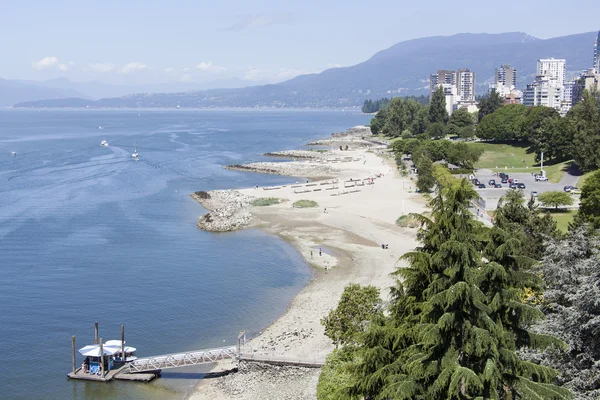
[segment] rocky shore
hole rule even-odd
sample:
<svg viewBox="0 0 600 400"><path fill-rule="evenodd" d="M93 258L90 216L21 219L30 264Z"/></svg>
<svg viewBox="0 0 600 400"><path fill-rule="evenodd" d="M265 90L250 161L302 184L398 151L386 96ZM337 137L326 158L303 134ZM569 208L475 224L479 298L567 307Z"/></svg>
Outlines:
<svg viewBox="0 0 600 400"><path fill-rule="evenodd" d="M204 230L214 232L222 232L231 231L243 228L250 223L252 216L250 210L250 205L251 197L234 190L214 190L209 192L199 191L191 194L192 197L210 211L210 212L201 216L197 222L197 227Z"/></svg>
<svg viewBox="0 0 600 400"><path fill-rule="evenodd" d="M361 125L350 128L344 132L333 133L331 136L334 138L361 137L373 136L371 130L369 126L364 126Z"/></svg>
<svg viewBox="0 0 600 400"><path fill-rule="evenodd" d="M339 171L339 170L328 165L313 164L298 162L287 162L283 163L271 162L257 162L255 163L230 165L230 166L223 167L227 169L280 175L313 178L323 178L327 179L336 175Z"/></svg>
<svg viewBox="0 0 600 400"><path fill-rule="evenodd" d="M216 388L223 394L229 398L240 398L249 393L256 399L272 399L303 400L316 399L315 389L321 369L270 365L266 364L241 362L237 373L229 375L226 379L215 380Z"/></svg>

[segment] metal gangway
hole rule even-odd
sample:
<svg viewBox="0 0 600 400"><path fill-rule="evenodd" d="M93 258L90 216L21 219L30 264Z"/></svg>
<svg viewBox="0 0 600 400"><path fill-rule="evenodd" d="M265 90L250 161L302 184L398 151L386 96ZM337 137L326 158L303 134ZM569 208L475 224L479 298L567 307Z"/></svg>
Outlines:
<svg viewBox="0 0 600 400"><path fill-rule="evenodd" d="M234 346L217 348L156 356L140 358L127 364L127 369L129 373L135 373L151 371L188 366L213 363L217 361L226 359L237 360L239 353L239 347Z"/></svg>

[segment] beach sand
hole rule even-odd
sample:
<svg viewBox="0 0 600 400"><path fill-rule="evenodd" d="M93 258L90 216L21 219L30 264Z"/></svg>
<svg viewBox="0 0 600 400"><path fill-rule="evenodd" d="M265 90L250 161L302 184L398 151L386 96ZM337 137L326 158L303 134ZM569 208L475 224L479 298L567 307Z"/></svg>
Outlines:
<svg viewBox="0 0 600 400"><path fill-rule="evenodd" d="M293 244L312 267L316 269L315 278L295 298L284 315L245 345L243 352L256 354L306 359L324 359L335 347L325 335L320 320L336 306L346 285L353 283L373 285L381 289L382 298L387 299L390 287L395 282L389 274L402 265L397 258L416 247L416 230L396 226L395 221L401 214L426 212L426 203L420 195L408 192L414 188L414 182L407 178L402 178L396 170L391 159L383 157L379 149L370 150L362 149L333 152L332 157L352 157L354 161L334 163L338 185L321 185L319 181L284 187L272 190L257 188L239 190L244 194L256 197L278 197L288 200L282 203L265 207L252 207L253 216L251 226L279 236ZM201 381L190 399L316 399L316 387L320 369L256 366L245 363L238 372L227 376ZM298 199L315 200L319 206L314 208L295 208L291 205ZM361 179L384 174L374 179L372 185ZM364 186L344 187L355 185L355 180L365 182ZM381 244L387 244L389 249L382 249ZM310 192L294 193L311 189ZM359 192L342 194L354 190Z"/></svg>

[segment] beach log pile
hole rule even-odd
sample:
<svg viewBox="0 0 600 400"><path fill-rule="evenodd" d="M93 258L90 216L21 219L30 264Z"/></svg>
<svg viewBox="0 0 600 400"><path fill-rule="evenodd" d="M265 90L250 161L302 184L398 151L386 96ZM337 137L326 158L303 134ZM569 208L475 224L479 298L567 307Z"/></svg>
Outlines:
<svg viewBox="0 0 600 400"><path fill-rule="evenodd" d="M271 157L294 158L309 159L322 158L329 155L325 152L311 151L305 150L285 150L281 151L269 152L262 155L264 156Z"/></svg>
<svg viewBox="0 0 600 400"><path fill-rule="evenodd" d="M207 192L201 191L190 194L190 195L211 212L200 216L197 222L197 227L200 229L213 232L225 232L240 229L246 226L250 223L252 216L250 210L250 205L251 197L234 190L215 190Z"/></svg>
<svg viewBox="0 0 600 400"><path fill-rule="evenodd" d="M258 162L254 163L232 165L223 167L227 169L253 172L274 174L278 175L293 176L313 178L327 178L335 176L340 171L337 169L327 165L298 162Z"/></svg>

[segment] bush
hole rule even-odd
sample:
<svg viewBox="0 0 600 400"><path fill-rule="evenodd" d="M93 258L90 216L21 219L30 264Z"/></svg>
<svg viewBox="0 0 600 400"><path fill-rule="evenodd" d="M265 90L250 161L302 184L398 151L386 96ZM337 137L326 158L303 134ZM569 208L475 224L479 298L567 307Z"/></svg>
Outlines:
<svg viewBox="0 0 600 400"><path fill-rule="evenodd" d="M418 221L412 214L407 214L409 215L401 215L396 221L396 225L397 225L404 228L416 228L420 225Z"/></svg>
<svg viewBox="0 0 600 400"><path fill-rule="evenodd" d="M253 206L268 206L281 203L283 199L272 197L260 197L262 198L257 198L253 200L249 203Z"/></svg>
<svg viewBox="0 0 600 400"><path fill-rule="evenodd" d="M293 207L298 208L305 208L318 207L318 203L314 201L310 200L298 200L292 204Z"/></svg>

